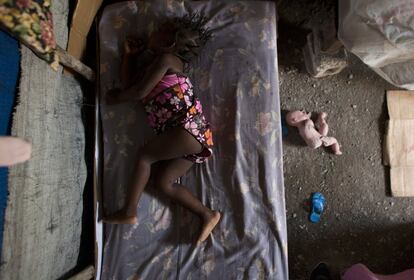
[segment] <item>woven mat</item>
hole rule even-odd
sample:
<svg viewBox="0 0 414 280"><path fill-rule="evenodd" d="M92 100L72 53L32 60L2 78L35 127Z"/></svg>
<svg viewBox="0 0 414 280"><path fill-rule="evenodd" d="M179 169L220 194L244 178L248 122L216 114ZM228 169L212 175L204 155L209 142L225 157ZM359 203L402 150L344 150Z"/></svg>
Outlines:
<svg viewBox="0 0 414 280"><path fill-rule="evenodd" d="M79 84L71 77L62 76L62 69L55 73L46 63L38 58L27 47L22 47L20 88L18 105L13 119L12 134L30 140L33 145L33 158L28 162L10 169L9 180L9 198L6 213L0 279L58 279L76 265L79 252L82 212L82 197L86 176L86 167L84 161L84 132L81 117L82 94ZM68 2L63 0L57 0L53 2L53 15L57 40L59 45L66 46L67 38L67 24Z"/></svg>

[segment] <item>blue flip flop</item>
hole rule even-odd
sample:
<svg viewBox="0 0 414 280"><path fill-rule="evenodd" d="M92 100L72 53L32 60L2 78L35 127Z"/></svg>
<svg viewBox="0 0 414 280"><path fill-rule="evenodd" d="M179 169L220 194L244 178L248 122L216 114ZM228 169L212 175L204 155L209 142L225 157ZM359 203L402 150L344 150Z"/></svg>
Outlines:
<svg viewBox="0 0 414 280"><path fill-rule="evenodd" d="M321 214L323 213L326 200L322 194L318 192L316 192L312 194L311 205L311 211L309 216L309 220L313 223L318 223L320 220Z"/></svg>

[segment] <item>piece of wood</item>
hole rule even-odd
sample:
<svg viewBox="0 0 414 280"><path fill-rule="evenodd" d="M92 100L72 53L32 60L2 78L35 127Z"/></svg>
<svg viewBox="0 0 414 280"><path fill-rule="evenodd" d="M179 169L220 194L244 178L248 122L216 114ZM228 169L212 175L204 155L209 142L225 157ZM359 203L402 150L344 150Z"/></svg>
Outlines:
<svg viewBox="0 0 414 280"><path fill-rule="evenodd" d="M333 17L329 17L324 20L324 21L320 31L321 43L321 51L328 54L335 54L339 52L343 47L343 46L342 42L338 39L337 34L336 19Z"/></svg>
<svg viewBox="0 0 414 280"><path fill-rule="evenodd" d="M95 74L93 70L84 64L79 60L72 56L67 52L59 46L57 46L56 52L59 57L59 61L62 65L71 69L77 73L78 73L90 81L94 81L95 79Z"/></svg>
<svg viewBox="0 0 414 280"><path fill-rule="evenodd" d="M310 75L316 78L320 78L328 76L335 75L342 71L348 64L347 59L347 54L343 48L332 54L322 52L321 48L320 33L318 29L314 29L312 32L307 35L307 41L303 49L303 53L305 65L307 70Z"/></svg>
<svg viewBox="0 0 414 280"><path fill-rule="evenodd" d="M414 91L387 91L387 102L390 119L387 124L386 134L384 146L384 164L390 165L391 169L390 173L391 177L391 192L393 196L400 197L410 197L414 196Z"/></svg>
<svg viewBox="0 0 414 280"><path fill-rule="evenodd" d="M82 59L83 54L86 47L87 36L88 34L94 19L103 1L104 0L78 0L72 17L67 50L68 53L77 59Z"/></svg>
<svg viewBox="0 0 414 280"><path fill-rule="evenodd" d="M93 266L91 265L89 266L77 274L69 278L68 280L89 280L93 278L95 273L95 270Z"/></svg>

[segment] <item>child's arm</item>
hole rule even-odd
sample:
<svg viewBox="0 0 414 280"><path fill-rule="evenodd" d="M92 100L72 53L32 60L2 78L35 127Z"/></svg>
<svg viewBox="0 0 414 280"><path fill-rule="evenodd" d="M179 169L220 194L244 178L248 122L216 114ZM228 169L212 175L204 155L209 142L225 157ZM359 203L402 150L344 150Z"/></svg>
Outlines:
<svg viewBox="0 0 414 280"><path fill-rule="evenodd" d="M131 62L135 57L138 53L143 51L145 47L141 40L134 40L130 38L127 38L124 43L124 48L121 65L121 70L120 77L123 90L131 86L132 79L131 74L132 71Z"/></svg>
<svg viewBox="0 0 414 280"><path fill-rule="evenodd" d="M132 100L140 100L147 96L158 83L170 69L177 69L182 62L176 56L169 54L164 54L161 56L156 58L154 62L148 67L143 78L127 89L117 94L116 99L119 102L124 102Z"/></svg>
<svg viewBox="0 0 414 280"><path fill-rule="evenodd" d="M124 52L122 59L121 68L121 73L120 78L122 86L122 88L127 88L130 84L131 79L130 74L132 69L129 68L131 68L130 61L132 57L129 53Z"/></svg>

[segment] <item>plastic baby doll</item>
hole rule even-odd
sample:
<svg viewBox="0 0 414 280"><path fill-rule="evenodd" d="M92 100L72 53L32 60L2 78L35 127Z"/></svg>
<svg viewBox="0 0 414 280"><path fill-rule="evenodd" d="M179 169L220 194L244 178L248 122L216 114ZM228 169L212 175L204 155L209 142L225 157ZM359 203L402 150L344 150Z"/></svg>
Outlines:
<svg viewBox="0 0 414 280"><path fill-rule="evenodd" d="M329 128L326 121L327 113L322 112L318 116L316 123L316 129L314 122L310 119L311 114L303 111L292 111L286 114L286 122L290 125L298 128L300 135L309 147L316 149L323 145L323 146L331 148L334 154L341 155L340 146L336 138L327 136Z"/></svg>

